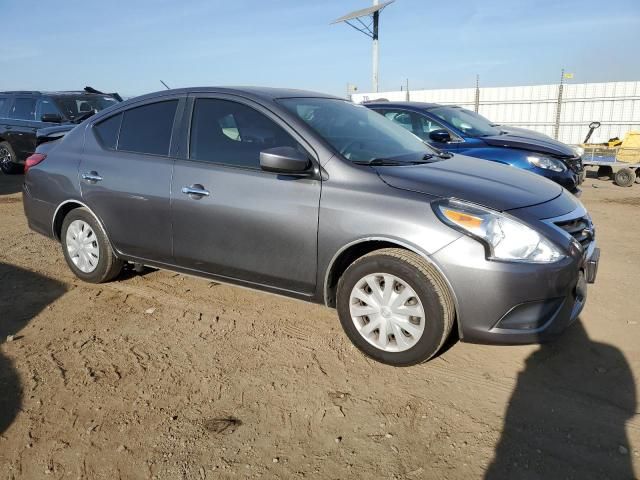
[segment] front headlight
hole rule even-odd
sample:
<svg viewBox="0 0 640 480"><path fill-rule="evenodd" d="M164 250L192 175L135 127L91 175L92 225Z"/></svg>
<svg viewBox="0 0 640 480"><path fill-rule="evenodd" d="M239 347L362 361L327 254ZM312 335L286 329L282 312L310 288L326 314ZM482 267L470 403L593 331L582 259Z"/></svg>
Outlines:
<svg viewBox="0 0 640 480"><path fill-rule="evenodd" d="M555 262L565 257L559 248L536 231L528 226L512 218L495 211L456 200L449 200L433 203L434 211L442 221L452 227L481 241L488 248L488 255L490 259L536 263L550 263Z"/></svg>
<svg viewBox="0 0 640 480"><path fill-rule="evenodd" d="M582 147L577 146L573 148L576 155L580 157L581 157L584 155L584 151L585 151L583 147Z"/></svg>
<svg viewBox="0 0 640 480"><path fill-rule="evenodd" d="M562 172L567 169L565 164L561 161L554 158L543 156L528 156L527 159L529 163L537 167L550 170L557 172Z"/></svg>

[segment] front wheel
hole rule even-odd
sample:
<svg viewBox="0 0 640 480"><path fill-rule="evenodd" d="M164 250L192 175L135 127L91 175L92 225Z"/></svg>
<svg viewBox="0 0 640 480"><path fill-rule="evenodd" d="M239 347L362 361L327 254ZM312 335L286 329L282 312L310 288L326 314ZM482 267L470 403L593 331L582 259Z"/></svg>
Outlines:
<svg viewBox="0 0 640 480"><path fill-rule="evenodd" d="M441 275L432 265L415 253L401 249L381 249L373 252L355 261L340 278L337 294L337 308L341 323L348 337L362 352L376 360L394 366L409 366L428 360L439 351L451 331L455 316L454 303L449 289Z"/></svg>
<svg viewBox="0 0 640 480"><path fill-rule="evenodd" d="M69 212L65 218L62 227L61 240L65 259L70 268L77 277L87 282L94 283L103 283L115 278L121 271L124 263L116 257L105 233L100 224L86 208L77 208Z"/></svg>

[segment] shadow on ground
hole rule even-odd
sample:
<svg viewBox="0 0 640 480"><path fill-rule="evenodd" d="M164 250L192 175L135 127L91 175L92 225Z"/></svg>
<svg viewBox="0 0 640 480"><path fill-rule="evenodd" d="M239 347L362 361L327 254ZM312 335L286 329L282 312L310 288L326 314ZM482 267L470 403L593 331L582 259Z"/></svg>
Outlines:
<svg viewBox="0 0 640 480"><path fill-rule="evenodd" d="M23 396L23 390L18 373L13 363L4 353L5 343L9 334L14 336L14 342L20 342L20 332L27 324L33 318L48 305L65 293L66 289L61 283L33 272L0 262L0 413L0 435L11 425L21 408Z"/></svg>
<svg viewBox="0 0 640 480"><path fill-rule="evenodd" d="M4 174L0 172L0 195L8 195L21 192L24 176L19 174L14 175L10 175Z"/></svg>
<svg viewBox="0 0 640 480"><path fill-rule="evenodd" d="M502 435L495 453L495 457L486 474L486 479L585 479L589 478L625 480L635 478L631 456L632 452L625 430L626 423L636 412L636 390L631 370L622 352L613 346L590 340L582 324L578 322L555 342L543 345L527 359L525 369L521 372L507 409Z"/></svg>

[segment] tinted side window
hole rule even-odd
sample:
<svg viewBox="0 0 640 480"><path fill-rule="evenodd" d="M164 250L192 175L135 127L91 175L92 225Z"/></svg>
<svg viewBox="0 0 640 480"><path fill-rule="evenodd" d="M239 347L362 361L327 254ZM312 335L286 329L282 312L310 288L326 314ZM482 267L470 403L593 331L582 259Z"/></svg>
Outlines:
<svg viewBox="0 0 640 480"><path fill-rule="evenodd" d="M402 111L384 110L384 116L389 119L393 121L407 130L413 133L413 127L412 118L410 112Z"/></svg>
<svg viewBox="0 0 640 480"><path fill-rule="evenodd" d="M283 129L266 116L250 107L232 101L212 99L196 99L192 119L190 146L190 158L193 159L228 165L260 169L259 155L261 151L269 148L287 146L301 149L297 141Z"/></svg>
<svg viewBox="0 0 640 480"><path fill-rule="evenodd" d="M14 103L9 112L8 118L26 120L35 120L35 114L36 98L17 98Z"/></svg>
<svg viewBox="0 0 640 480"><path fill-rule="evenodd" d="M118 114L107 119L95 125L94 130L99 140L105 148L112 149L116 148L123 114Z"/></svg>
<svg viewBox="0 0 640 480"><path fill-rule="evenodd" d="M174 118L179 100L171 100L146 105L128 110L124 112L117 146L118 150L140 153L163 155L168 155Z"/></svg>
<svg viewBox="0 0 640 480"><path fill-rule="evenodd" d="M36 120L40 122L42 115L48 114L52 114L61 115L61 114L57 107L52 100L46 99L41 99L38 103L36 109Z"/></svg>
<svg viewBox="0 0 640 480"><path fill-rule="evenodd" d="M0 118L4 116L4 110L7 105L7 97L0 97Z"/></svg>

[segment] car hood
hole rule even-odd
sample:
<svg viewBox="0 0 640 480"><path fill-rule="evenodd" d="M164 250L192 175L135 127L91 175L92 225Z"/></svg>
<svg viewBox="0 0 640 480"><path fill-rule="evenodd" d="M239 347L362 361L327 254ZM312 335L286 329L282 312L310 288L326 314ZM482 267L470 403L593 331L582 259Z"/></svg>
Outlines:
<svg viewBox="0 0 640 480"><path fill-rule="evenodd" d="M530 133L523 129L513 130L509 130L509 127L505 127L505 133L500 135L481 137L484 142L492 146L516 148L521 149L564 157L574 157L576 154L572 147L549 137L545 137L534 132Z"/></svg>
<svg viewBox="0 0 640 480"><path fill-rule="evenodd" d="M500 211L526 207L546 202L558 197L562 192L562 187L557 184L538 175L514 167L503 165L494 162L458 155L449 159L422 165L375 167L380 178L391 187L442 197L452 197L467 201Z"/></svg>

